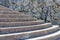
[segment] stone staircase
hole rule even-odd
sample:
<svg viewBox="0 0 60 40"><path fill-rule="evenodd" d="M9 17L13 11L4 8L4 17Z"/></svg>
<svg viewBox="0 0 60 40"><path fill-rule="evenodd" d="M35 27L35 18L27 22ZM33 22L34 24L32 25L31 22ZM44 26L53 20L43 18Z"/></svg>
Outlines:
<svg viewBox="0 0 60 40"><path fill-rule="evenodd" d="M37 20L37 19L32 17L28 15L25 15L24 13L11 10L8 8L4 7L0 5L0 40L60 40L60 27L57 25L53 25L50 23L45 23L44 20Z"/></svg>

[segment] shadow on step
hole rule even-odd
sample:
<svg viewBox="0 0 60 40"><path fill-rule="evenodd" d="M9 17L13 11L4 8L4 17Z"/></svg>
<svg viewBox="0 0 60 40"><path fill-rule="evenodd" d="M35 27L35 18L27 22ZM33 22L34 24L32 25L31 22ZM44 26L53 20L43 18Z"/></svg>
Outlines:
<svg viewBox="0 0 60 40"><path fill-rule="evenodd" d="M57 30L51 33L41 35L37 36L29 37L21 38L15 39L18 40L24 40L32 38L44 36L54 33L58 31L60 31L60 30ZM55 39L58 40L60 40L60 38Z"/></svg>
<svg viewBox="0 0 60 40"><path fill-rule="evenodd" d="M41 28L29 30L20 31L10 32L4 32L0 31L0 34L7 34L14 33L25 32L37 30L39 30L52 27L52 25L50 25L47 27Z"/></svg>

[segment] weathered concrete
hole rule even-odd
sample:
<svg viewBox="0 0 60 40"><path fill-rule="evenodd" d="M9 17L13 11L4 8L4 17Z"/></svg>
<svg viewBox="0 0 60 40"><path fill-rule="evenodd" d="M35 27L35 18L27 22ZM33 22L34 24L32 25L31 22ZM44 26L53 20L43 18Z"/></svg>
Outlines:
<svg viewBox="0 0 60 40"><path fill-rule="evenodd" d="M0 13L0 18L34 18L29 15L19 14L6 14Z"/></svg>
<svg viewBox="0 0 60 40"><path fill-rule="evenodd" d="M33 25L29 26L25 26L13 27L8 27L0 28L0 33L10 33L17 32L21 32L28 31L41 29L51 27L53 25L50 23L45 23L45 24Z"/></svg>
<svg viewBox="0 0 60 40"><path fill-rule="evenodd" d="M29 39L25 39L28 40L56 40L58 38L60 38L60 31L57 32L52 34L50 34L45 36L33 38ZM59 40L60 40L60 39L59 39Z"/></svg>
<svg viewBox="0 0 60 40"><path fill-rule="evenodd" d="M13 11L5 8L0 8L0 11L3 11L1 10L6 11Z"/></svg>
<svg viewBox="0 0 60 40"><path fill-rule="evenodd" d="M18 14L20 12L14 11L1 11L1 13L17 13Z"/></svg>
<svg viewBox="0 0 60 40"><path fill-rule="evenodd" d="M22 21L18 22L20 21L16 22L0 22L0 27L8 27L11 26L9 27L16 26L25 26L30 25L34 25L42 23L44 23L44 21L40 20L36 20L38 21L24 21L20 22Z"/></svg>
<svg viewBox="0 0 60 40"><path fill-rule="evenodd" d="M36 30L27 32L18 33L6 34L0 35L0 40L13 40L11 39L15 40L19 38L20 39L21 38L22 39L32 37L41 35L50 33L55 31L58 30L59 26L55 26L57 25L53 26L53 27L40 30ZM60 34L60 31L56 32L59 34L55 34L51 36L55 36L56 36ZM55 38L56 38L57 37L55 37ZM34 40L34 39L33 38L33 40Z"/></svg>
<svg viewBox="0 0 60 40"><path fill-rule="evenodd" d="M1 21L5 22L3 21L8 22L11 21L9 22L18 21L36 21L38 19L36 18L24 18L20 17L22 18L0 18L0 22Z"/></svg>
<svg viewBox="0 0 60 40"><path fill-rule="evenodd" d="M60 27L58 25L54 25L52 26L52 24L51 23L44 23L44 21L43 20L37 20L37 18L28 17L29 15L27 16L27 15L25 15L26 17L24 17L24 13L22 14L22 12L20 13L16 11L10 11L8 10L8 11L3 11L4 7L1 6L1 8L3 8L2 11L0 11L0 20L1 22L0 22L0 25L1 27L0 27L0 40L21 40L22 39L23 40L24 39L25 40L26 39L26 40L56 40L57 39L60 38L60 31L59 31ZM38 11L34 7L32 12L34 13ZM43 18L45 18L45 16L48 16L44 14L44 15L42 15ZM50 9L49 8L51 7L46 8L49 9L50 12ZM30 8L32 5L30 5ZM46 5L46 6L49 6L49 5ZM14 18L14 17L17 17L17 18ZM20 16L19 14L21 14ZM48 17L50 19L49 16ZM39 13L40 11L38 12ZM50 1L51 2L51 0ZM45 10L45 9L43 8ZM48 14L48 15L50 15ZM6 17L4 18L4 17ZM37 0L36 0L37 1ZM25 5L25 4L24 4ZM39 5L40 5L40 4ZM35 6L35 5L34 5ZM37 7L37 6L36 7ZM34 12L33 11L34 11ZM12 17L13 17L13 18Z"/></svg>

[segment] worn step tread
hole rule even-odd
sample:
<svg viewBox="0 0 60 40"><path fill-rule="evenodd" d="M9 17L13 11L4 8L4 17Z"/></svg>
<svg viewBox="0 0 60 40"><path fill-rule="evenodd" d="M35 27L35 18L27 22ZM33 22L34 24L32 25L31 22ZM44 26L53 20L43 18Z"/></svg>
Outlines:
<svg viewBox="0 0 60 40"><path fill-rule="evenodd" d="M19 13L22 14L20 13L25 14L23 12L19 12L6 7L1 7L0 5L0 12L1 12L5 13L3 12L7 13L5 12L10 13L8 12L13 13L11 12L15 13Z"/></svg>
<svg viewBox="0 0 60 40"><path fill-rule="evenodd" d="M55 32L57 33L53 33L45 36L39 37L28 39L25 40L57 40L55 39L60 38L60 31Z"/></svg>
<svg viewBox="0 0 60 40"><path fill-rule="evenodd" d="M7 10L12 11L14 10L6 7L1 7L0 5L0 10L6 10L9 11Z"/></svg>
<svg viewBox="0 0 60 40"><path fill-rule="evenodd" d="M11 10L12 12L12 9L6 7L0 6L0 9L5 10L3 9L7 10Z"/></svg>
<svg viewBox="0 0 60 40"><path fill-rule="evenodd" d="M4 21L8 22L11 21L9 22L20 21L34 21L38 19L36 18L24 18L20 17L22 18L0 18L0 23L1 21L5 22Z"/></svg>
<svg viewBox="0 0 60 40"><path fill-rule="evenodd" d="M0 8L5 8L10 9L4 6L0 5Z"/></svg>
<svg viewBox="0 0 60 40"><path fill-rule="evenodd" d="M17 32L21 32L28 31L41 29L50 27L51 26L53 25L50 23L45 23L43 24L35 25L25 26L13 27L8 27L0 28L0 33L10 33Z"/></svg>
<svg viewBox="0 0 60 40"><path fill-rule="evenodd" d="M14 11L0 11L0 13L9 14L16 14L14 13L21 14L21 13L24 14L22 12Z"/></svg>
<svg viewBox="0 0 60 40"><path fill-rule="evenodd" d="M4 40L8 39L12 40L10 39L14 39L17 38L15 39L21 38L22 39L31 37L36 36L37 36L50 33L50 32L54 32L54 31L58 30L59 26L55 25L55 26L48 28L40 30L36 30L32 31L24 32L17 33L7 34L0 35L0 39L6 39ZM60 34L60 30L59 32L56 32ZM55 36L56 36L56 35L55 34Z"/></svg>
<svg viewBox="0 0 60 40"><path fill-rule="evenodd" d="M0 27L5 27L12 26L10 27L15 26L21 26L32 25L43 23L45 22L42 20L38 20L36 21L24 21L20 22L22 21L18 22L0 22Z"/></svg>
<svg viewBox="0 0 60 40"><path fill-rule="evenodd" d="M0 18L34 18L29 15L17 14L0 14Z"/></svg>

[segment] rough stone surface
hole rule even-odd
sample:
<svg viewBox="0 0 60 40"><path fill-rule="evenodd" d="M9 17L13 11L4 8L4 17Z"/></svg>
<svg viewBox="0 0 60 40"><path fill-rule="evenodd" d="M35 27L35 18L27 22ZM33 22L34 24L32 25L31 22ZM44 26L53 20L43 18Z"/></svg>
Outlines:
<svg viewBox="0 0 60 40"><path fill-rule="evenodd" d="M53 22L53 24L57 24L55 23L59 24L60 24L60 23L58 23L60 19L59 14L60 16L60 0L16 0L18 1L14 0L16 1L9 0L9 4L10 2L9 7L9 8L19 11L27 12L25 13L28 14L39 19L42 19L46 21ZM8 3L7 1L6 5Z"/></svg>

